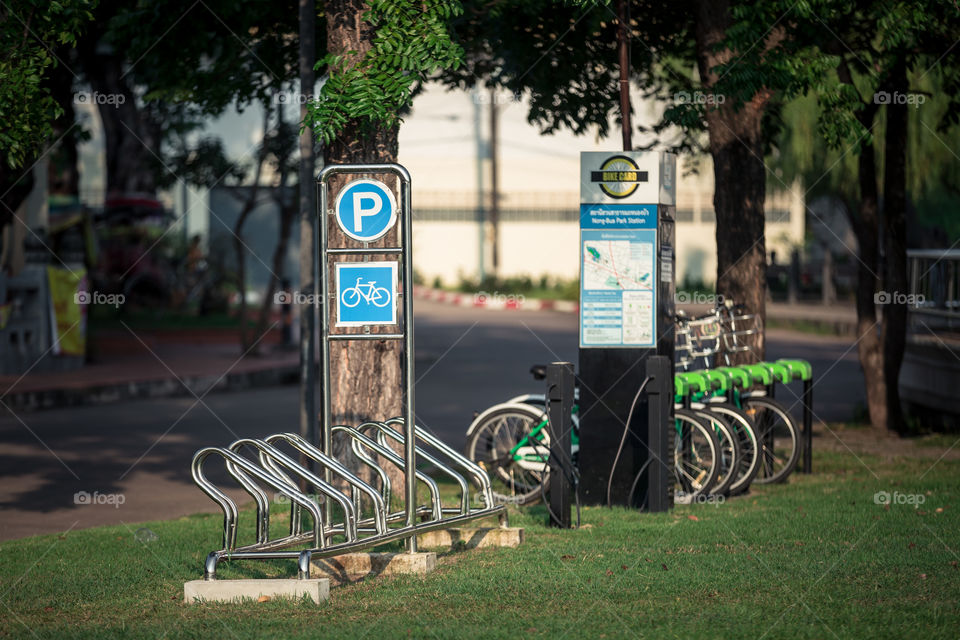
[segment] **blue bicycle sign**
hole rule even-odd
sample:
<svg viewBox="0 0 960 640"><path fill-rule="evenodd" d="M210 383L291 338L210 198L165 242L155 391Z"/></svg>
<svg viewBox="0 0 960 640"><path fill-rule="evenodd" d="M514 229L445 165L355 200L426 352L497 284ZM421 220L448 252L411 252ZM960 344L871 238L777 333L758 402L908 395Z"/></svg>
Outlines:
<svg viewBox="0 0 960 640"><path fill-rule="evenodd" d="M398 262L353 263L336 263L337 326L356 326L397 324L397 313L394 293L397 289L398 275Z"/></svg>
<svg viewBox="0 0 960 640"><path fill-rule="evenodd" d="M357 307L361 300L377 307L386 307L390 300L390 294L389 290L383 287L377 287L375 282L363 283L362 277L357 277L355 286L344 290L341 300L344 305L349 308Z"/></svg>

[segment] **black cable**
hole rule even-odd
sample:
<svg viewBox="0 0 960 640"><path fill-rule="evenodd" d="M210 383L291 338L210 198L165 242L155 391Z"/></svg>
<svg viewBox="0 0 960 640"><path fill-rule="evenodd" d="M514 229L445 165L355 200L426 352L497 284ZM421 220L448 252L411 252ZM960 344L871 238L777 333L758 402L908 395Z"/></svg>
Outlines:
<svg viewBox="0 0 960 640"><path fill-rule="evenodd" d="M568 479L571 477L575 480L571 484L579 484L579 473L576 466L569 455L564 451L557 449L560 456L561 467L569 472ZM551 424L549 412L549 406L550 402L548 396L545 403L545 410L547 421L547 426L548 434L551 430Z"/></svg>
<svg viewBox="0 0 960 640"><path fill-rule="evenodd" d="M541 498L546 509L547 510L550 521L560 523L561 521L559 517L553 512L546 494L545 484L541 475L540 490ZM545 411L546 419L546 429L549 435L550 420L549 411ZM542 474L548 470L550 465L549 452L547 459L544 463L544 470ZM545 399L547 409L549 402L549 388L548 390L548 394Z"/></svg>
<svg viewBox="0 0 960 640"><path fill-rule="evenodd" d="M647 466L653 461L653 457L650 457L643 465L636 475L628 495L627 504L629 505L633 503L633 495L644 472ZM648 496L645 496L644 500L639 509L642 510L646 503Z"/></svg>
<svg viewBox="0 0 960 640"><path fill-rule="evenodd" d="M606 494L608 507L612 505L611 492L613 476L617 466L629 431L629 427L636 404L641 394L647 385L654 377L649 375L641 384L632 402L624 428L621 440L609 474Z"/></svg>
<svg viewBox="0 0 960 640"><path fill-rule="evenodd" d="M557 453L561 455L557 456L558 466L564 474L567 480L574 488L575 501L577 514L577 528L580 528L581 521L579 491L579 482L580 478L578 470L571 458L561 449L557 447ZM552 426L549 413L549 393L546 400L547 429L548 433L552 433ZM553 517L558 522L559 518Z"/></svg>
<svg viewBox="0 0 960 640"><path fill-rule="evenodd" d="M575 493L574 491L577 519L577 523L576 527L578 530L581 526L581 521L580 510L581 508L579 494L579 483L575 487Z"/></svg>
<svg viewBox="0 0 960 640"><path fill-rule="evenodd" d="M578 478L574 477L571 483L574 489L577 517L577 524L576 528L580 528L581 521L579 491L579 483ZM546 495L544 483L541 481L540 486L541 497L551 519L558 523L562 521L552 510ZM569 482L571 480L570 476L565 473ZM562 472L567 470L561 466ZM545 467L549 465L549 462L546 462Z"/></svg>

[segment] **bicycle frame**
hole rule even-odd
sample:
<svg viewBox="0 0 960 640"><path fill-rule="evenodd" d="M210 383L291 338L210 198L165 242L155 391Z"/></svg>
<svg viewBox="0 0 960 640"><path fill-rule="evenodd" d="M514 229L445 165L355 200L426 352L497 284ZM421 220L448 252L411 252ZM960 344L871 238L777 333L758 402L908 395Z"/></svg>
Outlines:
<svg viewBox="0 0 960 640"><path fill-rule="evenodd" d="M549 459L549 449L545 442L547 435L548 419L544 418L540 423L518 441L508 452L509 457L523 468L529 471L540 472ZM579 451L579 441L578 424L574 419L571 437L571 452L574 456ZM528 399L524 404L531 404L530 400L536 401L537 396L533 394L520 397ZM577 414L579 407L574 405L572 411L573 417Z"/></svg>
<svg viewBox="0 0 960 640"><path fill-rule="evenodd" d="M363 277L357 277L355 285L345 290L343 296L343 302L346 307L354 307L362 300L369 304L381 307L388 303L389 299L389 292L386 288L378 287L375 281L363 283ZM355 293L355 298L352 303L347 301L347 296L352 293ZM381 291L387 298L378 297Z"/></svg>

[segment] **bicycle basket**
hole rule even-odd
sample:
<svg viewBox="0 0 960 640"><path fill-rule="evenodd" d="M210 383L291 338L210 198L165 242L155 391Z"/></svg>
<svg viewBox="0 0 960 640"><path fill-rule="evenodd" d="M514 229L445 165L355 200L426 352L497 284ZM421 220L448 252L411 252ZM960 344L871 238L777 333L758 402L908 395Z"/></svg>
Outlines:
<svg viewBox="0 0 960 640"><path fill-rule="evenodd" d="M691 365L699 358L711 359L719 350L722 331L720 320L716 315L711 315L693 319L677 318L675 346L675 359L677 364L685 369Z"/></svg>
<svg viewBox="0 0 960 640"><path fill-rule="evenodd" d="M752 336L763 333L763 324L761 316L757 314L732 311L723 318L721 333L725 352L746 352L752 350Z"/></svg>

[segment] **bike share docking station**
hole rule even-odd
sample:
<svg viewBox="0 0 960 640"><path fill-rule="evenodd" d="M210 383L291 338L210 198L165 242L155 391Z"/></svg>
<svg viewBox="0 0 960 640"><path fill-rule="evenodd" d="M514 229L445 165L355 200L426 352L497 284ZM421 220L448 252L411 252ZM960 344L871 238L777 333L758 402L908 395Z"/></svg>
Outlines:
<svg viewBox="0 0 960 640"><path fill-rule="evenodd" d="M315 255L314 300L319 302L320 324L321 443L310 442L294 433L280 432L260 439L244 438L226 447L209 447L196 452L191 469L197 486L221 507L224 515L223 547L207 555L203 580L185 584L185 600L255 597L259 594L307 595L322 600L329 584L307 588L313 561L337 557L403 539L409 554L416 553L419 535L424 546L438 546L461 535L457 528L480 518L499 517L501 537L491 543L512 547L522 539L522 530L506 530L506 506L497 504L486 471L415 423L411 179L406 169L398 164L330 165L319 173L319 236ZM373 416L357 426L333 424L331 345L340 341L396 341L402 341L402 416ZM296 560L297 580L216 580L217 564L228 560ZM241 544L238 504L208 478L203 468L210 458L221 458L228 475L255 501L255 528ZM419 460L455 482L461 494L456 504L443 505L436 480L417 466ZM354 179L340 187L333 208L329 208L332 179L364 175L388 176L399 185L399 207L392 188L378 179ZM405 484L402 508L396 510L385 462L402 472ZM347 438L355 466L333 457L332 434ZM285 514L272 513L269 491L290 504ZM366 482L353 472L360 465L370 469L372 481ZM417 487L424 484L430 497L419 505ZM391 442L402 444L402 457L390 447ZM286 531L275 520L285 519Z"/></svg>
<svg viewBox="0 0 960 640"><path fill-rule="evenodd" d="M674 319L674 257L676 193L676 155L659 152L582 152L581 157L580 247L581 272L579 341L580 433L579 464L581 497L586 504L613 504L641 507L649 511L664 511L672 507L673 431L669 423L673 403Z"/></svg>

